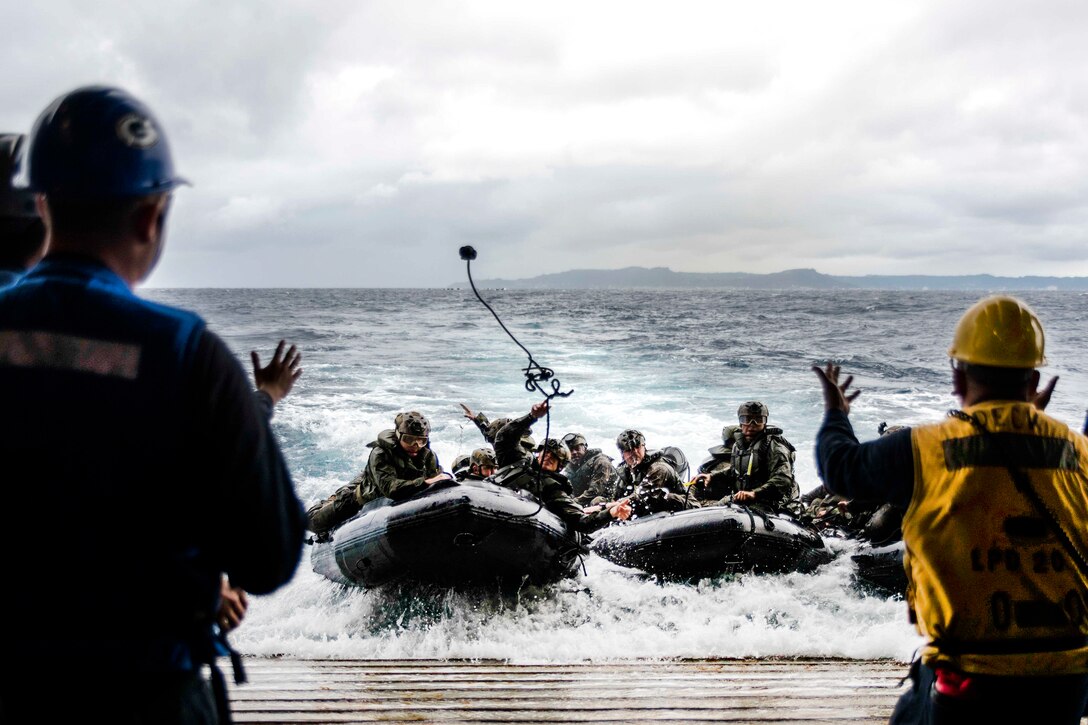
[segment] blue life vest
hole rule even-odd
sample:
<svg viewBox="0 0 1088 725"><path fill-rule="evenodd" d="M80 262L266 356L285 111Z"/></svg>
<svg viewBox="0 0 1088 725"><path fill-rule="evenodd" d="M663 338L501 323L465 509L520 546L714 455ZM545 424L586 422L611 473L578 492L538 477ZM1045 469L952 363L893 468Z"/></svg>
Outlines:
<svg viewBox="0 0 1088 725"><path fill-rule="evenodd" d="M140 671L191 670L210 658L212 628L223 562L217 560L212 492L215 471L199 470L201 438L191 389L193 354L205 326L199 316L137 298L117 275L95 260L55 256L40 263L19 284L0 293L0 451L8 521L0 533L6 579L13 587L0 602L7 658L20 662L60 651L71 664L109 663Z"/></svg>
<svg viewBox="0 0 1088 725"><path fill-rule="evenodd" d="M0 269L0 291L15 285L25 274L21 271L10 269Z"/></svg>

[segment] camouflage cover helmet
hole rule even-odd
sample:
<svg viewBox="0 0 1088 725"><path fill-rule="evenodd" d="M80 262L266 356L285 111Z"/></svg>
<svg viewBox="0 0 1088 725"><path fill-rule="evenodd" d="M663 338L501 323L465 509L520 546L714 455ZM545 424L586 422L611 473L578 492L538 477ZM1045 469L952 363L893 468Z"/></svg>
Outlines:
<svg viewBox="0 0 1088 725"><path fill-rule="evenodd" d="M769 410L767 406L761 402L757 401L749 401L740 405L738 409L738 418L742 420L751 417L762 417L765 421L769 416Z"/></svg>
<svg viewBox="0 0 1088 725"><path fill-rule="evenodd" d="M469 468L470 462L470 456L467 454L461 454L454 459L452 466L452 470L455 474L460 472Z"/></svg>
<svg viewBox="0 0 1088 725"><path fill-rule="evenodd" d="M506 425L511 422L512 418L499 418L492 421L488 424L486 437L492 441L495 439L499 431Z"/></svg>
<svg viewBox="0 0 1088 725"><path fill-rule="evenodd" d="M477 466L482 468L485 467L495 468L497 464L496 458L494 452L488 448L478 448L472 452L470 461L471 465Z"/></svg>
<svg viewBox="0 0 1088 725"><path fill-rule="evenodd" d="M400 413L396 416L395 423L396 433L399 435L407 435L426 438L429 437L430 427L428 420L421 413L414 411Z"/></svg>
<svg viewBox="0 0 1088 725"><path fill-rule="evenodd" d="M581 445L588 447L588 443L585 437L579 433L569 433L562 437L562 442L566 445L569 450Z"/></svg>
<svg viewBox="0 0 1088 725"><path fill-rule="evenodd" d="M889 426L886 422L881 422L878 427L878 434L881 436L889 435L902 430L906 429L907 426L901 425L893 425Z"/></svg>
<svg viewBox="0 0 1088 725"><path fill-rule="evenodd" d="M644 446L646 441L645 437L639 430L629 429L622 432L617 438L616 442L618 449L622 452L636 449L640 446Z"/></svg>
<svg viewBox="0 0 1088 725"><path fill-rule="evenodd" d="M538 453L550 453L555 457L558 462L558 467L561 469L569 463L571 458L569 450L563 442L557 439L551 438L547 438L535 448Z"/></svg>
<svg viewBox="0 0 1088 725"><path fill-rule="evenodd" d="M508 418L500 418L493 421L488 424L485 438L490 442L494 442L500 430L514 419ZM536 444L533 438L527 434L522 436L519 442L519 446L527 452L531 452L536 448Z"/></svg>

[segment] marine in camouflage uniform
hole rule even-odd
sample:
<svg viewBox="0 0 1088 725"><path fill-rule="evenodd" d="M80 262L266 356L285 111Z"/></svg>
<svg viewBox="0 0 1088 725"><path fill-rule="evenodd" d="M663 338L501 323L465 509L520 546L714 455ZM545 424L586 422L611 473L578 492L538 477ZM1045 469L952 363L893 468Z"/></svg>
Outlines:
<svg viewBox="0 0 1088 725"><path fill-rule="evenodd" d="M492 421L482 412L474 413L469 407L462 403L460 406L464 413L464 417L472 421L488 444L495 447L495 442L498 432L513 419L507 417L499 418ZM521 440L520 444L525 454L531 456L536 448L536 441L527 433Z"/></svg>
<svg viewBox="0 0 1088 725"><path fill-rule="evenodd" d="M461 481L470 471L471 454L459 454L454 460L451 466L451 472L456 480Z"/></svg>
<svg viewBox="0 0 1088 725"><path fill-rule="evenodd" d="M669 464L662 451L646 452L645 436L635 429L628 429L617 437L617 446L624 460L616 467L620 480L618 496L630 498L634 513L638 515L646 515L663 511L678 511L693 506L694 502L690 500L684 485L675 469Z"/></svg>
<svg viewBox="0 0 1088 725"><path fill-rule="evenodd" d="M342 487L326 500L311 507L307 512L310 530L320 535L328 532L353 516L368 502L384 497L396 500L402 500L422 491L435 482L449 478L448 474L443 474L437 457L429 447L429 422L422 414L413 411L397 415L394 429L382 431L376 440L366 445L372 449L366 468L348 484Z"/></svg>
<svg viewBox="0 0 1088 725"><path fill-rule="evenodd" d="M738 408L739 427L726 426L723 435L732 437L725 439L723 448L729 449L729 466L717 464L712 471L702 472L694 478L693 493L704 505L731 502L747 505L756 505L773 512L788 512L800 494L793 473L794 447L784 438L782 429L767 426L769 411L766 405L757 401L748 401ZM720 449L711 449L712 455Z"/></svg>
<svg viewBox="0 0 1088 725"><path fill-rule="evenodd" d="M468 458L468 464L464 471L457 475L457 481L477 481L484 480L495 473L497 466L494 452L488 448L480 448L473 451Z"/></svg>
<svg viewBox="0 0 1088 725"><path fill-rule="evenodd" d="M858 532L858 511L855 505L851 511L851 501L830 491L822 484L801 496L796 514L797 519L803 523L828 534L840 533L847 536L852 536Z"/></svg>
<svg viewBox="0 0 1088 725"><path fill-rule="evenodd" d="M798 517L801 521L821 531L837 532L848 537L867 540L878 547L902 539L901 525L905 510L890 503L847 498L833 493L822 484L801 497L801 507ZM877 431L882 437L906 428L903 426L889 426L882 422Z"/></svg>
<svg viewBox="0 0 1088 725"><path fill-rule="evenodd" d="M559 470L569 462L571 456L565 445L557 439L548 438L538 447L536 457L524 455L520 442L527 434L534 421L547 413L547 402L534 405L530 414L511 421L496 435L496 458L501 468L489 480L498 485L515 490L523 489L540 499L545 507L565 522L571 529L583 533L588 533L607 525L614 519L626 519L630 514L630 507L624 503L589 514L583 513L583 507L574 499L570 482Z"/></svg>
<svg viewBox="0 0 1088 725"><path fill-rule="evenodd" d="M569 433L561 439L570 452L571 460L564 471L572 486L575 497L584 506L599 504L615 501L618 497L619 475L613 464L613 460L599 449L589 449L585 437L578 433Z"/></svg>

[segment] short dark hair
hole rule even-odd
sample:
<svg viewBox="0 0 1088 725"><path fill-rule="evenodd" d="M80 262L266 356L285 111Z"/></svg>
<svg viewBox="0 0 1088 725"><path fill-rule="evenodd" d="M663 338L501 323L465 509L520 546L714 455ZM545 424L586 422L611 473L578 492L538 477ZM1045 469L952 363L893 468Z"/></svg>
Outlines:
<svg viewBox="0 0 1088 725"><path fill-rule="evenodd" d="M46 195L52 228L62 234L93 234L104 235L125 233L133 213L142 206L154 200L156 196L138 196L91 199Z"/></svg>

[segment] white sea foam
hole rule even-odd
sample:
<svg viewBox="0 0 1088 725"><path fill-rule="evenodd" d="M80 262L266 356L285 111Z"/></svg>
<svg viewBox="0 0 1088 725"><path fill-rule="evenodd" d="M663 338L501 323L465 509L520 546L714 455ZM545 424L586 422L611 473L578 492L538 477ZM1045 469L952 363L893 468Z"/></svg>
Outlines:
<svg viewBox="0 0 1088 725"><path fill-rule="evenodd" d="M395 583L369 591L340 587L303 570L284 591L255 600L245 625L234 638L241 651L261 655L350 658L497 658L519 663L616 660L628 658L794 656L909 659L920 642L906 621L904 602L862 595L851 586L849 557L842 557L813 575L746 576L705 580L694 584L657 582L590 556L585 576L543 587L527 587L512 593L488 588L460 591Z"/></svg>

